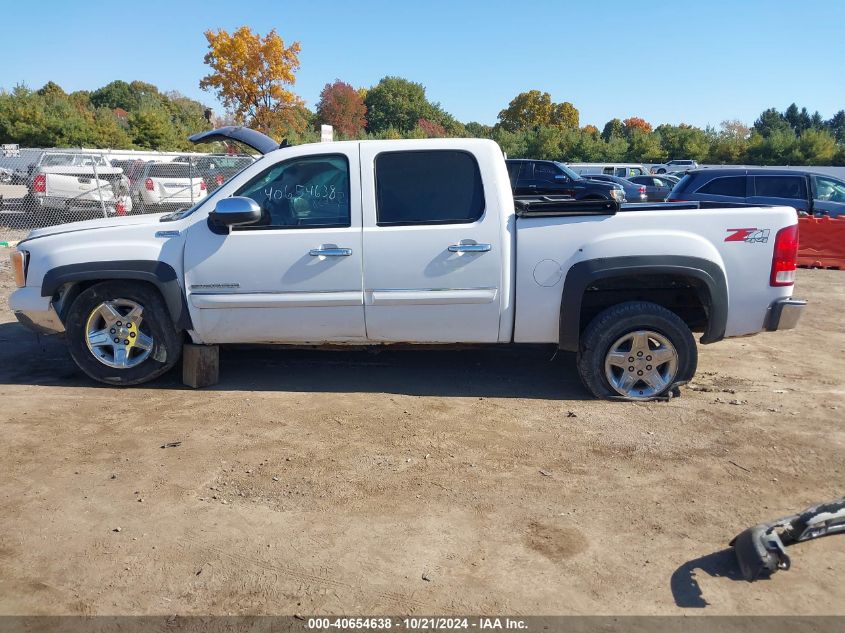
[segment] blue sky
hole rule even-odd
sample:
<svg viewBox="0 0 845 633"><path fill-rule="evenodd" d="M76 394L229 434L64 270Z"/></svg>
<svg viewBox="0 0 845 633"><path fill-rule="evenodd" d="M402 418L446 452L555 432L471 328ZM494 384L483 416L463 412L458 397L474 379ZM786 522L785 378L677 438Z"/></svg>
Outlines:
<svg viewBox="0 0 845 633"><path fill-rule="evenodd" d="M325 1L321 2L188 0L117 2L40 0L36 2L4 1L0 15L0 87L8 90L21 81L35 88L52 79L67 90L94 89L114 79L138 79L181 92L220 110L214 96L197 88L205 71L203 30L247 25L263 33L275 27L287 42L298 40L303 48L295 89L312 109L323 86L337 77L356 86L370 86L386 75L399 75L426 85L428 97L462 120L495 123L497 113L518 93L532 88L550 92L555 101L572 101L581 112L581 123L601 126L612 117L642 116L653 123L717 124L732 117L751 123L767 106L782 109L794 101L828 117L845 106L845 1L711 0L704 2L636 0L502 2L497 0L402 2L398 0Z"/></svg>

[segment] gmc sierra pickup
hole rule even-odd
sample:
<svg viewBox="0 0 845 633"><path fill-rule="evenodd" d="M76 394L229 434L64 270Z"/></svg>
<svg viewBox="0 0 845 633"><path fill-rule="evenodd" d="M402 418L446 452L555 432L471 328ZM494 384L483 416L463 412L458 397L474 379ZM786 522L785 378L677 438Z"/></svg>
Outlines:
<svg viewBox="0 0 845 633"><path fill-rule="evenodd" d="M586 387L597 397L644 399L662 396L692 378L698 352L692 331L700 331L702 343L795 326L805 302L792 299L797 243L797 213L790 207L703 208L700 204L619 206L615 201L559 202L549 198L514 199L501 149L490 140L456 139L334 142L284 147L250 129L230 127L194 135L192 141L239 140L265 155L191 208L172 213L102 219L33 230L11 255L18 289L10 296L10 306L22 322L42 332L64 332L72 358L93 379L114 385L133 385L153 379L175 366L185 339L200 344L251 343L375 345L393 343L460 344L548 344L577 353L578 370Z"/></svg>

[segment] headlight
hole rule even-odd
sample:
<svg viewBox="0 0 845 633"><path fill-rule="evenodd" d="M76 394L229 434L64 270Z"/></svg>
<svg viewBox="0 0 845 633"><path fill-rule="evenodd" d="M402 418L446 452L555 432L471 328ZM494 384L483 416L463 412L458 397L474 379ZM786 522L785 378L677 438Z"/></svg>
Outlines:
<svg viewBox="0 0 845 633"><path fill-rule="evenodd" d="M611 190L611 197L618 202L625 202L624 191L621 189L617 189L615 188Z"/></svg>
<svg viewBox="0 0 845 633"><path fill-rule="evenodd" d="M15 282L18 287L24 287L26 284L26 272L28 260L28 251L23 251L15 250L11 252L10 257Z"/></svg>

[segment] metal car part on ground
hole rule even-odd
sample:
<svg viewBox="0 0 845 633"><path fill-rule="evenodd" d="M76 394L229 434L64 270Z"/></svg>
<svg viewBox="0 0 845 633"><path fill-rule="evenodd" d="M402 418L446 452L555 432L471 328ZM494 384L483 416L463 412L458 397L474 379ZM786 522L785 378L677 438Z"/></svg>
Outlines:
<svg viewBox="0 0 845 633"><path fill-rule="evenodd" d="M799 513L770 522L760 524L743 531L730 542L734 549L743 577L750 582L770 575L779 569L788 570L791 565L791 561L785 550L786 546L832 534L845 532L845 496L837 500L812 506Z"/></svg>

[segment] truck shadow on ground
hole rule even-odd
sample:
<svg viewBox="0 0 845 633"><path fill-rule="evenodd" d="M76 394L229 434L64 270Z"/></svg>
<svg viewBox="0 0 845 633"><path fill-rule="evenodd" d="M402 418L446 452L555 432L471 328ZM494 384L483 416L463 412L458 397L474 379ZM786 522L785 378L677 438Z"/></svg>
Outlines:
<svg viewBox="0 0 845 633"><path fill-rule="evenodd" d="M712 577L725 578L736 581L744 581L734 553L733 549L727 548L689 561L677 568L673 573L670 580L670 586L675 603L680 608L705 608L709 605L704 596L698 581L698 573L704 573Z"/></svg>
<svg viewBox="0 0 845 633"><path fill-rule="evenodd" d="M376 352L365 350L326 350L252 346L248 347L222 347L220 354L220 382L209 390L226 391L353 392L456 397L498 397L567 400L582 400L590 397L581 384L576 371L574 354L554 353L554 349L546 347L520 347L449 349L386 349ZM36 335L17 323L1 323L0 328L0 384L14 384L80 387L100 386L82 373L71 359L61 338ZM186 390L181 381L181 368L177 367L173 372L140 388Z"/></svg>

